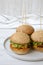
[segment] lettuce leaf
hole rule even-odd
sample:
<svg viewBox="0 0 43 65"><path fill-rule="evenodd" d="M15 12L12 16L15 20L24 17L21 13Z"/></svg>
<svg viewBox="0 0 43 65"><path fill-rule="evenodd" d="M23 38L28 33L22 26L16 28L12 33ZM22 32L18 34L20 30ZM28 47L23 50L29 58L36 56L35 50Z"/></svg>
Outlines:
<svg viewBox="0 0 43 65"><path fill-rule="evenodd" d="M43 42L33 42L33 45L42 45L43 43Z"/></svg>
<svg viewBox="0 0 43 65"><path fill-rule="evenodd" d="M11 43L13 47L18 48L26 48L31 44L19 44L18 42L18 44L11 41L9 42Z"/></svg>

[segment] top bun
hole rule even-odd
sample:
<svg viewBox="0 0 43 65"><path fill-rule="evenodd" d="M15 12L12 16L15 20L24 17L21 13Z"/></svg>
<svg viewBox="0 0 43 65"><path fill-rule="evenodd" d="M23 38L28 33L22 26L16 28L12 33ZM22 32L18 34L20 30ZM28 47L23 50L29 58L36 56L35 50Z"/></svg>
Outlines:
<svg viewBox="0 0 43 65"><path fill-rule="evenodd" d="M43 42L43 30L39 30L41 31L37 31L32 34L31 37L34 42Z"/></svg>
<svg viewBox="0 0 43 65"><path fill-rule="evenodd" d="M28 35L22 32L17 32L13 34L10 38L11 41L15 43L21 44L25 44L30 42L30 39Z"/></svg>
<svg viewBox="0 0 43 65"><path fill-rule="evenodd" d="M32 26L28 25L22 25L18 27L16 31L17 32L23 32L27 34L32 34L34 32L34 28Z"/></svg>

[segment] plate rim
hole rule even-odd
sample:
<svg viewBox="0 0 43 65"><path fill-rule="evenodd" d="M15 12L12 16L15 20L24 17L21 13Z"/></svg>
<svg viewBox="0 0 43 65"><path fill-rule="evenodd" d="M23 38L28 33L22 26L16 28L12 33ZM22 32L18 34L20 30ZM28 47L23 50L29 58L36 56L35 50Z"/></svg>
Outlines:
<svg viewBox="0 0 43 65"><path fill-rule="evenodd" d="M13 55L8 53L10 52L11 54L10 50L9 52L5 46L6 42L8 41L10 37L9 37L4 40L4 44L3 45L6 53L13 58L24 61L32 62L36 62L43 61L43 57L42 59L32 60L27 60L18 58L14 56L11 56Z"/></svg>

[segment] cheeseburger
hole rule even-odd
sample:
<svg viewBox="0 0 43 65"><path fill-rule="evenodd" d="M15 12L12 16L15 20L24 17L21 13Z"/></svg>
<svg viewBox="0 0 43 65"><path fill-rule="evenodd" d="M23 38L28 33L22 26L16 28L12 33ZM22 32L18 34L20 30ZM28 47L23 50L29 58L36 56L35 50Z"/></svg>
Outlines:
<svg viewBox="0 0 43 65"><path fill-rule="evenodd" d="M17 32L13 34L10 38L10 47L15 53L20 54L25 54L29 52L30 50L30 39L28 35L22 32Z"/></svg>
<svg viewBox="0 0 43 65"><path fill-rule="evenodd" d="M33 41L33 48L39 51L43 51L43 31L41 30L39 31L34 32L31 36L31 38Z"/></svg>
<svg viewBox="0 0 43 65"><path fill-rule="evenodd" d="M34 32L34 28L32 26L28 25L23 25L19 26L16 30L16 32L23 32L29 35L30 35Z"/></svg>

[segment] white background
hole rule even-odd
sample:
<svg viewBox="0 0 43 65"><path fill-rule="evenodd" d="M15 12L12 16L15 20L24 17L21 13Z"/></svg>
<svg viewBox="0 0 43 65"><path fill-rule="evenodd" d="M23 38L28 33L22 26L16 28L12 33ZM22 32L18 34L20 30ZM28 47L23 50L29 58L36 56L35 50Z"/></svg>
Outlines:
<svg viewBox="0 0 43 65"><path fill-rule="evenodd" d="M25 2L26 6L26 14L33 13L38 14L36 15L40 15L40 7L41 9L41 13L43 16L43 0L4 0L0 0L0 14L3 14L15 16L18 17L16 16L22 15L21 11L22 12L23 5L23 1Z"/></svg>

